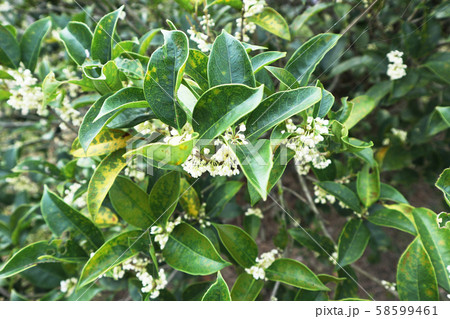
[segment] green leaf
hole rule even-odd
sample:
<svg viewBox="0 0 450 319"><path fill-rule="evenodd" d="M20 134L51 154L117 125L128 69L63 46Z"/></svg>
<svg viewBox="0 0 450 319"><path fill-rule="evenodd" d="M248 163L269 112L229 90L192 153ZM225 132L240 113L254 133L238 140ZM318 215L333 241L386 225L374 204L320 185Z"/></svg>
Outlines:
<svg viewBox="0 0 450 319"><path fill-rule="evenodd" d="M360 212L361 210L358 198L355 193L346 186L338 183L327 181L319 182L318 181L317 185L324 190L330 194L334 196L350 208L356 212Z"/></svg>
<svg viewBox="0 0 450 319"><path fill-rule="evenodd" d="M65 231L69 231L81 234L89 243L92 247L96 248L102 245L104 241L102 233L90 220L68 205L57 195L45 187L41 202L41 211L46 223L52 232L57 236L61 236Z"/></svg>
<svg viewBox="0 0 450 319"><path fill-rule="evenodd" d="M144 34L139 40L139 42L138 53L145 56L150 45L153 39L161 30L161 28L156 28L158 29L153 29Z"/></svg>
<svg viewBox="0 0 450 319"><path fill-rule="evenodd" d="M147 71L144 82L144 91L145 97L151 108L157 117L165 123L178 129L182 128L186 121L186 115L183 110L178 104L176 97L176 93L181 83L185 66L189 53L188 40L185 34L180 31L166 31L162 30L165 42L164 46L154 51L148 64Z"/></svg>
<svg viewBox="0 0 450 319"><path fill-rule="evenodd" d="M129 224L140 228L145 229L153 225L154 221L151 216L150 209L148 205L148 197L147 193L129 179L119 175L114 182L114 183L109 191L109 198L116 212Z"/></svg>
<svg viewBox="0 0 450 319"><path fill-rule="evenodd" d="M207 91L209 87L208 78L208 74L207 70L208 66L208 57L203 52L193 49L189 49L189 56L186 64L185 73L195 81L203 91Z"/></svg>
<svg viewBox="0 0 450 319"><path fill-rule="evenodd" d="M154 161L160 164L160 168L166 165L173 165L177 166L185 162L185 161L191 153L196 141L196 137L198 136L198 133L194 133L191 138L184 141L178 144L156 143L152 143L144 145L136 149L127 152L124 156L128 157L134 155L141 155Z"/></svg>
<svg viewBox="0 0 450 319"><path fill-rule="evenodd" d="M258 248L254 240L244 231L240 228L236 226L232 225L224 225L214 224L214 226L218 232L220 238L222 243L233 258L238 264L244 268L249 268L256 263L256 259L258 256Z"/></svg>
<svg viewBox="0 0 450 319"><path fill-rule="evenodd" d="M305 229L297 228L293 228L288 230L288 232L293 238L296 241L301 245L309 249L319 253L321 255L326 257L331 256L335 249L334 247L334 243L327 237L321 235L314 231L310 231Z"/></svg>
<svg viewBox="0 0 450 319"><path fill-rule="evenodd" d="M95 122L107 114L111 115L123 109L134 108L143 108L148 107L148 103L145 99L144 94L142 89L137 87L128 87L121 89L112 95L107 98L104 102L97 116L94 120Z"/></svg>
<svg viewBox="0 0 450 319"><path fill-rule="evenodd" d="M109 240L102 245L88 261L82 269L78 285L79 289L80 288L96 280L100 276L123 262L139 253L138 247L141 242L148 240L147 234L137 230L125 232Z"/></svg>
<svg viewBox="0 0 450 319"><path fill-rule="evenodd" d="M334 103L335 99L333 95L331 93L324 89L322 83L319 82L321 81L317 81L317 85L316 86L321 88L322 96L320 102L316 103L314 106L313 110L313 114L312 114L314 118L318 117L323 118L326 116L331 109Z"/></svg>
<svg viewBox="0 0 450 319"><path fill-rule="evenodd" d="M353 105L350 115L343 123L346 127L346 128L350 130L354 126L363 119L375 108L376 104L374 99L366 95L362 95L357 97L350 101Z"/></svg>
<svg viewBox="0 0 450 319"><path fill-rule="evenodd" d="M180 191L180 176L179 172L173 171L160 177L153 187L150 193L148 201L150 209L150 215L152 219L157 223L161 225L165 225L168 219L169 219L176 207L179 199Z"/></svg>
<svg viewBox="0 0 450 319"><path fill-rule="evenodd" d="M230 264L221 258L208 238L191 226L185 223L181 223L172 231L163 251L163 255L168 265L177 270L193 275L208 275L217 272Z"/></svg>
<svg viewBox="0 0 450 319"><path fill-rule="evenodd" d="M242 43L223 30L221 34L216 39L212 47L208 62L208 76L209 86L213 87L224 84L244 84L251 87L255 87L256 84L250 59Z"/></svg>
<svg viewBox="0 0 450 319"><path fill-rule="evenodd" d="M92 41L91 51L91 55L93 60L98 60L104 64L111 60L114 38L117 22L121 13L123 9L123 5L120 8L108 14L101 18L96 27L94 33Z"/></svg>
<svg viewBox="0 0 450 319"><path fill-rule="evenodd" d="M114 61L109 61L103 66L98 64L98 62L95 62L88 64L85 62L82 67L83 73L86 77L91 82L94 87L99 93L103 95L114 92L122 88L122 83L120 79L120 75L119 70L116 65Z"/></svg>
<svg viewBox="0 0 450 319"><path fill-rule="evenodd" d="M338 247L338 264L340 267L344 267L354 262L360 258L364 252L370 238L370 233L367 227L363 224L363 220L359 219L352 219L347 222L343 229L339 238Z"/></svg>
<svg viewBox="0 0 450 319"><path fill-rule="evenodd" d="M446 168L441 174L435 184L435 186L443 192L445 200L450 207L450 168Z"/></svg>
<svg viewBox="0 0 450 319"><path fill-rule="evenodd" d="M291 25L291 29L294 34L299 35L301 34L302 28L307 21L313 16L317 14L327 8L333 5L333 3L318 3L316 4L308 7L299 15L294 19Z"/></svg>
<svg viewBox="0 0 450 319"><path fill-rule="evenodd" d="M267 279L274 281L278 281L295 287L302 288L308 290L317 291L321 290L326 291L330 291L320 280L308 267L301 263L295 260L283 258L274 261L265 271Z"/></svg>
<svg viewBox="0 0 450 319"><path fill-rule="evenodd" d="M253 88L240 84L228 84L211 88L202 95L195 106L193 113L193 129L200 134L199 139L204 139L211 140L223 133L227 129L256 108L261 101L263 96L263 86L257 88Z"/></svg>
<svg viewBox="0 0 450 319"><path fill-rule="evenodd" d="M253 276L244 272L239 275L234 284L231 291L231 299L234 301L254 301L258 296L264 285L264 281L260 280L255 280Z"/></svg>
<svg viewBox="0 0 450 319"><path fill-rule="evenodd" d="M58 167L51 163L40 160L26 159L15 166L12 170L13 172L24 173L31 172L44 175L44 176L48 176L57 179L63 179L62 173Z"/></svg>
<svg viewBox="0 0 450 319"><path fill-rule="evenodd" d="M286 56L286 52L270 51L266 52L264 52L257 55L251 58L252 68L253 68L253 72L256 73L262 69L266 66L271 64L276 61Z"/></svg>
<svg viewBox="0 0 450 319"><path fill-rule="evenodd" d="M389 227L398 229L409 233L413 235L417 235L417 231L416 231L414 223L401 212L397 210L391 209L381 209L371 213L368 217L368 220L372 223L381 226Z"/></svg>
<svg viewBox="0 0 450 319"><path fill-rule="evenodd" d="M409 204L409 203L406 199L398 190L391 186L387 184L381 183L380 186L380 199L383 200L388 200L398 202L398 203Z"/></svg>
<svg viewBox="0 0 450 319"><path fill-rule="evenodd" d="M51 28L51 21L50 17L46 17L48 18L41 19L35 22L28 27L24 33L21 39L20 46L21 54L21 58L23 63L26 68L33 72L36 66L43 39Z"/></svg>
<svg viewBox="0 0 450 319"><path fill-rule="evenodd" d="M266 66L265 69L269 71L275 78L277 78L284 87L280 86L280 90L285 91L283 90L295 89L300 87L299 83L298 83L296 78L288 71L282 68L269 66Z"/></svg>
<svg viewBox="0 0 450 319"><path fill-rule="evenodd" d="M75 157L88 157L105 155L115 151L123 148L127 146L127 142L132 136L128 133L120 130L112 129L104 129L98 133L92 141L90 141L85 152L78 137L73 142L71 149L70 154ZM85 146L87 141L85 140Z"/></svg>
<svg viewBox="0 0 450 319"><path fill-rule="evenodd" d="M424 247L431 259L437 278L438 284L448 292L450 292L450 277L447 268L450 264L450 228L439 228L437 221L437 215L433 212L425 208L417 208L413 210L414 221Z"/></svg>
<svg viewBox="0 0 450 319"><path fill-rule="evenodd" d="M60 33L61 40L63 41L64 45L69 56L80 66L83 64L86 58L86 50L90 54L91 49L91 45L93 36L91 31L87 25L83 23L75 21L71 21Z"/></svg>
<svg viewBox="0 0 450 319"><path fill-rule="evenodd" d="M341 36L336 34L324 33L325 34L320 34L312 38L301 46L300 48L296 50L286 65L285 69L293 74L302 87L303 86L307 85L310 77L316 67L328 51L334 47Z"/></svg>
<svg viewBox="0 0 450 319"><path fill-rule="evenodd" d="M450 55L449 52L437 52L427 60L427 61L423 66L427 68L439 78L439 79L447 84L450 84L450 66L449 59Z"/></svg>
<svg viewBox="0 0 450 319"><path fill-rule="evenodd" d="M209 216L214 217L218 216L222 211L227 203L235 196L240 189L244 183L237 181L227 181L212 191L207 200L206 205L206 211Z"/></svg>
<svg viewBox="0 0 450 319"><path fill-rule="evenodd" d="M231 298L229 290L227 285L222 276L220 272L218 272L216 281L212 284L206 292L202 299L202 301L231 301Z"/></svg>
<svg viewBox="0 0 450 319"><path fill-rule="evenodd" d="M120 149L112 153L103 159L94 172L88 185L87 200L87 206L92 218L96 215L101 206L104 199L119 173L126 165L125 159L123 158L124 150Z"/></svg>
<svg viewBox="0 0 450 319"><path fill-rule="evenodd" d="M399 295L401 301L435 301L439 300L439 292L434 269L429 256L423 246L418 236L407 248L400 258L397 270L397 288Z"/></svg>
<svg viewBox="0 0 450 319"><path fill-rule="evenodd" d="M18 67L20 62L20 49L19 44L16 39L14 35L6 28L2 25L0 25L0 63L6 66L14 69Z"/></svg>
<svg viewBox="0 0 450 319"><path fill-rule="evenodd" d="M246 123L247 128L246 137L250 139L254 139L262 135L266 131L294 115L299 113L318 102L321 98L321 89L316 87L306 87L293 90L276 93L263 100L260 104L250 115Z"/></svg>
<svg viewBox="0 0 450 319"><path fill-rule="evenodd" d="M74 251L69 245L70 241L66 242L66 246L61 240L54 240L52 241L41 241L33 243L17 251L9 260L5 262L0 272L0 279L10 277L43 263L53 263L58 259L53 259L50 257L54 257L62 259L67 262L77 262L81 260L87 260L84 251L81 251L81 256L79 255L80 251Z"/></svg>
<svg viewBox="0 0 450 319"><path fill-rule="evenodd" d="M378 166L371 167L369 164L365 164L361 170L357 175L357 192L359 197L361 201L365 206L365 207L369 207L377 201L380 195L380 177L379 173Z"/></svg>
<svg viewBox="0 0 450 319"><path fill-rule="evenodd" d="M230 145L238 160L242 170L247 179L261 196L263 200L267 200L268 190L268 184L271 171L273 164L272 154L270 141L260 139L254 144L249 143L245 145Z"/></svg>
<svg viewBox="0 0 450 319"><path fill-rule="evenodd" d="M291 38L288 25L284 18L278 12L273 9L269 7L265 7L261 13L252 16L247 18L248 22L253 22L267 31L283 39L290 41Z"/></svg>

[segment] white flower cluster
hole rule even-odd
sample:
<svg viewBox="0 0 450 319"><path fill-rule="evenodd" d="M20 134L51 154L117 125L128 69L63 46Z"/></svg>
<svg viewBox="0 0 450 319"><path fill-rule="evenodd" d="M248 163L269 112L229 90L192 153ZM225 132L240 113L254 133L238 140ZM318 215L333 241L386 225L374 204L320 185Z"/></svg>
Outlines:
<svg viewBox="0 0 450 319"><path fill-rule="evenodd" d="M163 135L170 135L170 127L162 122L158 120L152 120L150 121L146 121L139 124L134 127L136 131L140 133L142 135L149 135L155 132L159 133Z"/></svg>
<svg viewBox="0 0 450 319"><path fill-rule="evenodd" d="M74 127L78 127L81 125L83 118L80 112L71 106L70 101L70 100L66 94L63 99L60 107L56 109L59 115L62 120L68 123L71 123ZM68 128L64 122L59 125L62 130L68 130Z"/></svg>
<svg viewBox="0 0 450 319"><path fill-rule="evenodd" d="M325 158L324 154L318 150L317 145L324 140L324 135L330 134L328 129L329 121L324 119L308 117L305 125L298 127L293 123L292 119L287 119L286 128L289 133L293 133L286 142L286 146L296 152L294 157L297 170L300 175L305 175L309 172L311 165L318 169L325 169L331 162L331 160ZM286 132L282 131L283 135Z"/></svg>
<svg viewBox="0 0 450 319"><path fill-rule="evenodd" d="M329 260L333 265L337 265L338 253L336 250L335 252L333 252L329 258Z"/></svg>
<svg viewBox="0 0 450 319"><path fill-rule="evenodd" d="M210 155L210 149L206 147L203 150L203 155L198 147L194 147L192 153L182 165L183 169L196 179L206 172L209 172L211 176L231 176L239 174L239 163L237 158L233 151L227 143L239 145L244 145L248 143L245 139L244 133L246 129L245 125L241 124L237 133L234 134L232 129L228 128L224 134L213 142L217 150L214 154Z"/></svg>
<svg viewBox="0 0 450 319"><path fill-rule="evenodd" d="M73 277L62 281L60 283L60 291L66 294L67 295L71 295L75 289L78 281L77 278Z"/></svg>
<svg viewBox="0 0 450 319"><path fill-rule="evenodd" d="M403 63L402 55L403 57L403 52L397 51L399 50L395 50L390 52L387 54L388 61L389 59L390 64L388 64L387 74L390 78L392 80L396 80L401 78L405 76L406 75L406 71L404 70L408 67Z"/></svg>
<svg viewBox="0 0 450 319"><path fill-rule="evenodd" d="M202 31L197 31L194 25L186 31L190 35L190 39L196 43L197 43L198 48L203 52L207 52L211 49L212 43L208 40L210 40L208 35L205 33L208 33L208 29L215 26L215 21L211 18L210 14L206 14L200 18L200 25L202 29Z"/></svg>
<svg viewBox="0 0 450 319"><path fill-rule="evenodd" d="M261 211L261 209L257 208L250 208L245 212L245 216L255 216L261 219L264 217Z"/></svg>
<svg viewBox="0 0 450 319"><path fill-rule="evenodd" d="M136 277L141 281L142 286L141 291L144 293L150 293L150 298L153 299L157 298L159 295L161 290L165 288L168 282L167 281L164 269L161 268L158 273L158 278L154 278L153 276L149 274L146 267L150 264L150 260L147 258L134 257L117 266L112 269L112 274L114 279L117 280L122 279L126 271L133 271L136 273Z"/></svg>
<svg viewBox="0 0 450 319"><path fill-rule="evenodd" d="M136 163L140 160L139 157L135 157L133 158L127 162L127 166L124 170L124 174L129 177L134 179L137 181L142 181L145 179L146 173L140 169L139 170L138 163Z"/></svg>
<svg viewBox="0 0 450 319"><path fill-rule="evenodd" d="M247 18L251 17L260 13L263 11L266 4L265 0L243 0L244 9L243 7L244 13L244 19L240 18L236 19L237 29L240 31L236 31L235 36L238 39L247 42L251 40L247 34L253 34L256 30L256 24L247 20ZM241 39L241 34L243 34L243 39Z"/></svg>
<svg viewBox="0 0 450 319"><path fill-rule="evenodd" d="M0 66L0 70L5 71L15 79L3 79L3 80L11 95L7 101L7 103L15 109L20 111L22 115L26 115L30 113L30 111L36 111L38 115L43 116L48 115L48 111L43 104L43 100L44 96L41 87L36 85L38 80L32 74L30 70L21 67L17 70L6 69Z"/></svg>
<svg viewBox="0 0 450 319"><path fill-rule="evenodd" d="M392 136L393 136L399 139L402 143L406 143L407 136L408 132L400 129L392 128L391 130ZM384 146L389 145L391 141L390 138L385 138L382 143Z"/></svg>
<svg viewBox="0 0 450 319"><path fill-rule="evenodd" d="M337 201L335 196L328 193L317 185L314 185L314 193L315 197L314 202L320 204L324 204L328 203L333 204ZM345 176L333 182L335 182L341 184L346 184L350 182L350 181L349 177ZM338 201L339 206L342 208L349 208L346 204L340 201Z"/></svg>
<svg viewBox="0 0 450 319"><path fill-rule="evenodd" d="M396 283L392 283L384 280L381 280L381 284L383 285L386 290L395 291L396 289Z"/></svg>
<svg viewBox="0 0 450 319"><path fill-rule="evenodd" d="M165 249L164 248L169 238L170 233L172 232L175 227L176 226L181 223L181 219L180 217L176 218L173 222L169 221L164 228L160 226L152 226L150 232L153 235L155 235L155 241L159 243L161 249Z"/></svg>
<svg viewBox="0 0 450 319"><path fill-rule="evenodd" d="M37 194L39 190L39 186L30 179L26 175L22 174L17 176L11 177L6 177L5 182L11 187L14 192L22 192L22 191L26 192L31 195L33 194Z"/></svg>
<svg viewBox="0 0 450 319"><path fill-rule="evenodd" d="M257 280L262 279L266 279L265 276L265 269L267 269L276 259L279 255L279 251L276 249L274 249L269 252L264 253L258 258L256 258L256 265L253 266L245 269L246 272L251 275Z"/></svg>
<svg viewBox="0 0 450 319"><path fill-rule="evenodd" d="M188 214L184 214L183 218L186 220L190 221L195 220L198 222L201 228L205 228L211 226L211 224L209 216L207 216L205 211L206 205L206 203L202 203L197 216L193 216Z"/></svg>
<svg viewBox="0 0 450 319"><path fill-rule="evenodd" d="M73 184L69 186L69 188L64 191L64 200L67 204L72 205L78 208L86 207L86 199L87 193L82 194L84 195L78 196L75 200L75 195L82 185L78 183L73 183Z"/></svg>

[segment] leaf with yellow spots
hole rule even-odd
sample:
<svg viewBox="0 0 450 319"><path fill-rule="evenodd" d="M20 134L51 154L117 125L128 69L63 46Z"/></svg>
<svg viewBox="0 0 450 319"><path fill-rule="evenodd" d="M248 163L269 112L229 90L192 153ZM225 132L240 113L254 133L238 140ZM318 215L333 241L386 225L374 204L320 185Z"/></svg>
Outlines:
<svg viewBox="0 0 450 319"><path fill-rule="evenodd" d="M187 120L186 114L178 102L176 96L177 91L180 86L189 52L188 40L185 34L180 31L166 31L162 30L164 37L164 45L153 53L148 64L147 71L144 81L144 91L145 97L152 110L159 119L165 123L178 129L181 129Z"/></svg>
<svg viewBox="0 0 450 319"><path fill-rule="evenodd" d="M111 58L114 40L114 35L118 19L122 11L124 6L122 6L118 9L108 14L101 18L96 27L94 33L91 48L91 55L93 60L100 60L100 62L104 64L108 62Z"/></svg>
<svg viewBox="0 0 450 319"><path fill-rule="evenodd" d="M120 79L120 75L119 70L117 66L114 61L108 61L105 65L101 65L97 62L88 64L84 63L82 68L84 76L93 82L92 83L97 91L102 95L114 92L122 88L122 83Z"/></svg>
<svg viewBox="0 0 450 319"><path fill-rule="evenodd" d="M180 191L181 195L180 199L180 203L182 207L189 216L196 217L198 216L201 206L200 200L196 190L186 179L182 178L180 181Z"/></svg>
<svg viewBox="0 0 450 319"><path fill-rule="evenodd" d="M450 228L440 228L437 219L437 214L430 210L425 208L417 208L412 211L418 232L424 247L431 259L431 261L435 270L438 284L448 292L450 292L450 275L447 268L450 264Z"/></svg>
<svg viewBox="0 0 450 319"><path fill-rule="evenodd" d="M149 195L148 202L150 209L150 216L157 224L165 226L166 223L172 214L176 207L179 199L180 191L180 172L172 171L160 177L154 185Z"/></svg>
<svg viewBox="0 0 450 319"><path fill-rule="evenodd" d="M191 138L182 142L178 144L158 143L151 143L130 151L123 156L128 157L134 155L141 155L154 161L158 163L158 167L162 167L165 165L180 165L185 162L187 158L191 153L197 137L198 137L198 133L194 133Z"/></svg>
<svg viewBox="0 0 450 319"><path fill-rule="evenodd" d="M209 87L207 69L208 61L208 57L202 52L198 50L190 49L189 51L189 55L185 69L185 73L195 81L203 91L206 91Z"/></svg>
<svg viewBox="0 0 450 319"><path fill-rule="evenodd" d="M95 218L94 223L99 227L104 228L113 226L117 225L119 220L118 219L117 215L115 214L107 207L101 206ZM81 209L80 213L89 218L91 217L87 208L88 207Z"/></svg>
<svg viewBox="0 0 450 319"><path fill-rule="evenodd" d="M265 7L263 11L256 15L247 18L249 22L253 22L267 31L281 38L286 40L290 40L291 38L288 25L284 18L275 10L269 7Z"/></svg>
<svg viewBox="0 0 450 319"><path fill-rule="evenodd" d="M369 230L365 225L361 219L350 219L344 227L340 235L338 245L338 264L341 268L356 261L361 257L365 250L367 246L368 242L370 238L370 234Z"/></svg>
<svg viewBox="0 0 450 319"><path fill-rule="evenodd" d="M90 52L93 34L87 25L81 22L75 21L71 21L64 29L60 31L60 37L63 42L65 47L68 54L77 64L81 66L84 62L86 58L86 50Z"/></svg>
<svg viewBox="0 0 450 319"><path fill-rule="evenodd" d="M89 182L87 196L87 206L90 214L94 219L99 210L104 199L117 176L126 165L126 162L123 156L125 149L120 149L105 157L96 169Z"/></svg>
<svg viewBox="0 0 450 319"><path fill-rule="evenodd" d="M70 153L75 157L85 157L98 156L107 154L123 148L127 145L127 141L132 137L129 133L119 130L115 129L103 129L93 140L90 144L86 151L84 151L80 143L79 138L76 138L73 143Z"/></svg>
<svg viewBox="0 0 450 319"><path fill-rule="evenodd" d="M401 301L434 301L439 300L439 295L435 272L429 256L423 246L419 236L408 246L408 247L400 258L397 270L397 288L399 295Z"/></svg>

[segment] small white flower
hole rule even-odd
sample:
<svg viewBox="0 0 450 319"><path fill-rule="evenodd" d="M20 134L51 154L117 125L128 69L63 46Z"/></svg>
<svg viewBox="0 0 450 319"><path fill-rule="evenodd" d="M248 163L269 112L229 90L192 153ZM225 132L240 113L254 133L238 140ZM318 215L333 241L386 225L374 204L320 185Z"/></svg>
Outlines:
<svg viewBox="0 0 450 319"><path fill-rule="evenodd" d="M266 280L265 273L265 269L267 269L276 259L280 252L276 249L274 249L269 252L263 253L260 257L255 260L256 264L249 268L244 269L246 272L251 275L257 280L261 279L262 280Z"/></svg>
<svg viewBox="0 0 450 319"><path fill-rule="evenodd" d="M245 212L245 216L252 216L252 215L257 217L261 219L263 219L264 216L263 215L261 211L261 209L257 208L250 208Z"/></svg>
<svg viewBox="0 0 450 319"><path fill-rule="evenodd" d="M403 62L402 55L403 57L403 52L397 51L399 50L395 50L390 52L387 54L388 61L389 59L390 64L388 64L387 74L390 78L392 80L396 80L401 78L405 76L406 75L406 71L405 71L407 67Z"/></svg>
<svg viewBox="0 0 450 319"><path fill-rule="evenodd" d="M78 281L77 278L73 277L62 281L60 283L60 291L66 294L67 295L71 295L75 289Z"/></svg>

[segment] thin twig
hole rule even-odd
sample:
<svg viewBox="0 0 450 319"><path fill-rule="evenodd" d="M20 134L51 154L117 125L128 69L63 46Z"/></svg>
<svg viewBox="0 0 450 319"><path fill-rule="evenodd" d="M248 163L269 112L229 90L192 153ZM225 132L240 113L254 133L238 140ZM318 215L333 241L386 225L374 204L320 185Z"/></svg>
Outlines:
<svg viewBox="0 0 450 319"><path fill-rule="evenodd" d="M49 111L55 116L62 122L72 131L77 134L78 134L78 130L70 123L62 119L57 112L50 107L48 107Z"/></svg>

